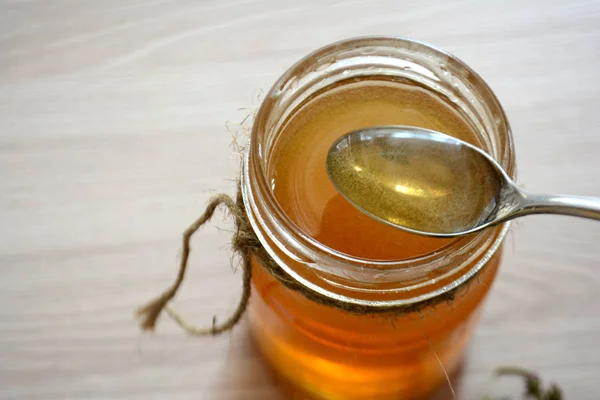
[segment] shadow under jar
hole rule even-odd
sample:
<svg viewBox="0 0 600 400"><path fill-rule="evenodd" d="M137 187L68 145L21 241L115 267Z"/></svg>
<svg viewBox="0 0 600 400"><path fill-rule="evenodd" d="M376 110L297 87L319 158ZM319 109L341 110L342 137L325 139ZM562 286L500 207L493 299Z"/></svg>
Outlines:
<svg viewBox="0 0 600 400"><path fill-rule="evenodd" d="M480 307L494 279L500 260L500 248L508 227L502 226L460 239L434 239L400 231L363 215L343 199L329 180L326 170L326 153L336 138L350 131L371 126L395 124L430 128L462 139L487 151L514 178L515 166L513 143L507 119L495 95L477 74L455 57L422 43L399 38L377 37L351 39L320 48L294 65L275 83L258 111L244 157L242 190L249 222L269 254L301 287L338 303L341 307L319 304L298 291L290 290L253 259L253 291L249 311L252 331L261 352L279 376L296 390L317 399L393 399L426 396L446 381L445 374L455 370L463 356ZM345 306L398 307L396 311L363 313L344 311Z"/></svg>

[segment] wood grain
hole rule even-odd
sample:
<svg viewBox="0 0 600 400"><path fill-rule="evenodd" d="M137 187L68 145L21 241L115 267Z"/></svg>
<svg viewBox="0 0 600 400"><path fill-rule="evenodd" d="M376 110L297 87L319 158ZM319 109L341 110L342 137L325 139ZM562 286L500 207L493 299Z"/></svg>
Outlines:
<svg viewBox="0 0 600 400"><path fill-rule="evenodd" d="M249 341L245 324L230 335L199 339L185 337L168 319L163 319L155 336L140 335L133 318L133 308L163 289L174 277L180 233L201 211L212 191L232 191L237 164L225 121L233 126L258 104L257 97L294 61L317 47L341 38L372 34L406 36L433 43L464 59L487 80L505 107L514 130L521 182L531 189L600 196L600 47L600 3L596 1L440 1L356 0L344 1L210 0L1 1L0 7L0 399L281 399L278 389ZM518 223L507 242L505 261L475 337L458 388L460 399L479 399L484 393L521 393L518 381L493 382L490 377L496 366L509 364L531 368L560 383L569 399L598 399L600 392L600 223L559 217L531 217ZM207 228L195 242L190 275L176 304L200 323L232 310L239 293L239 275L232 274L227 246L229 224Z"/></svg>

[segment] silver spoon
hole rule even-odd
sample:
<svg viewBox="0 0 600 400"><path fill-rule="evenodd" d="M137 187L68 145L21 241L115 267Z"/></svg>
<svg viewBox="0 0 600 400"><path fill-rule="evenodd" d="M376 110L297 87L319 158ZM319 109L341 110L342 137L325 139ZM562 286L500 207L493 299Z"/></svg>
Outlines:
<svg viewBox="0 0 600 400"><path fill-rule="evenodd" d="M516 185L497 162L480 149L463 141L439 132L421 128L404 126L381 126L351 132L338 139L330 148L327 158L327 171L333 183L344 197L362 212L395 227L424 235L442 237L454 237L472 233L517 217L532 214L562 214L600 220L600 199L596 198L561 195L545 195L531 194Z"/></svg>

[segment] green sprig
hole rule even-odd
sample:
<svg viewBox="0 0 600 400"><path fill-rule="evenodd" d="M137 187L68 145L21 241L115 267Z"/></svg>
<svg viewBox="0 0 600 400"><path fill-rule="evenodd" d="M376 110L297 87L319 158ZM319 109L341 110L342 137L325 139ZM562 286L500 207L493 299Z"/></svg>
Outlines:
<svg viewBox="0 0 600 400"><path fill-rule="evenodd" d="M516 367L504 367L496 369L496 374L498 377L509 376L516 376L524 379L526 388L525 393L526 399L537 400L563 400L562 390L555 384L551 384L549 388L544 388L541 380L538 375L530 371Z"/></svg>

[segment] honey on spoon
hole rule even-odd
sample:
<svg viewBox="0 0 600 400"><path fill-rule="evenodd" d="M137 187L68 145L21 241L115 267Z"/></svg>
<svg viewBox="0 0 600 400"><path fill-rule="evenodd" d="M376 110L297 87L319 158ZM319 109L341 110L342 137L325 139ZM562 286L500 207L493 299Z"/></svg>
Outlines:
<svg viewBox="0 0 600 400"><path fill-rule="evenodd" d="M327 171L334 185L347 200L362 212L392 226L423 235L442 237L454 237L469 234L518 217L533 214L562 214L600 220L600 199L588 197L563 195L531 194L516 185L493 158L477 147L451 136L428 129L406 126L378 126L351 132L339 138L331 147L327 156Z"/></svg>

